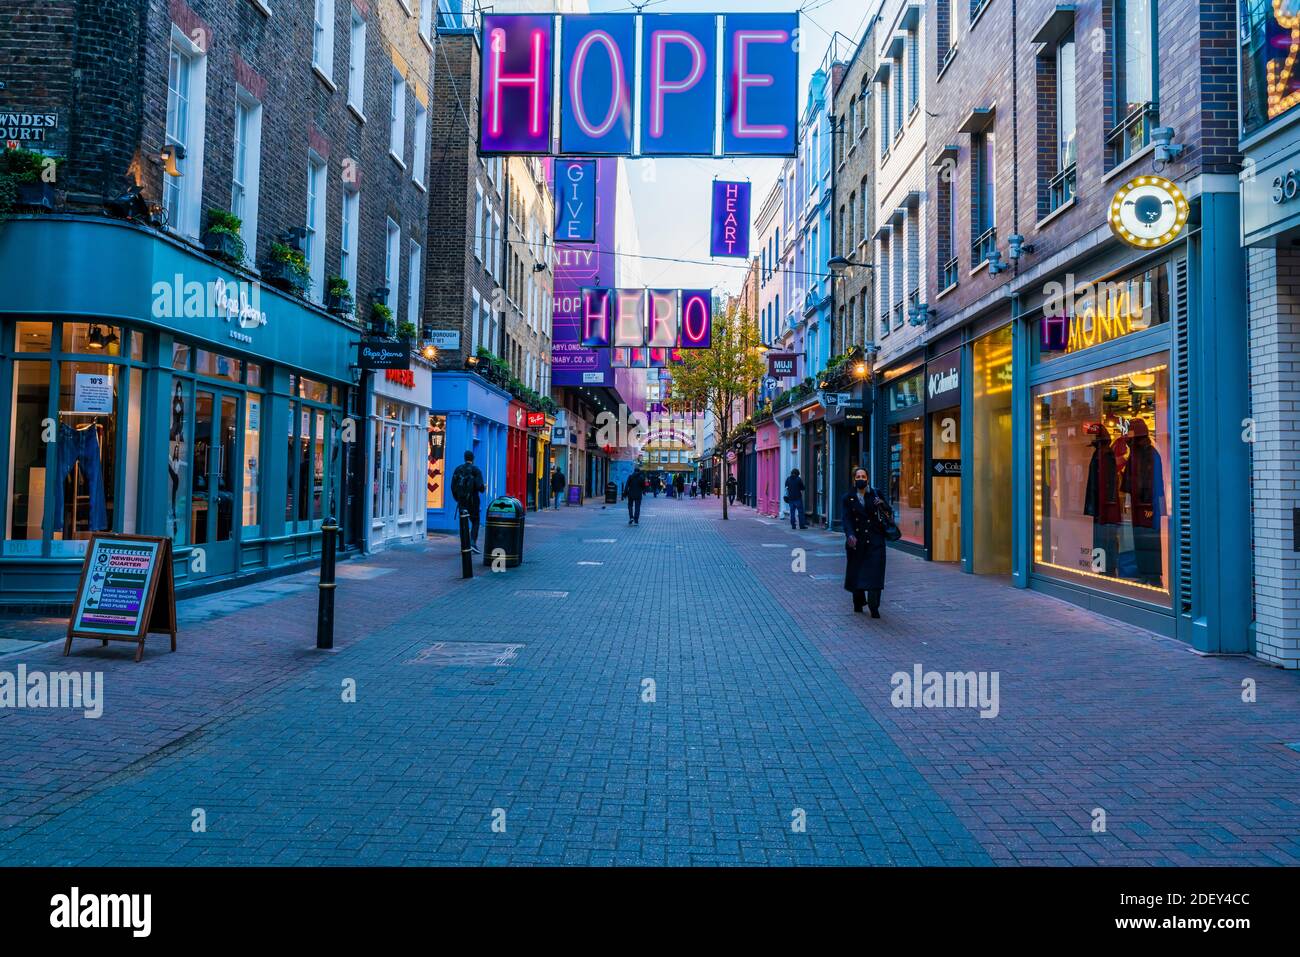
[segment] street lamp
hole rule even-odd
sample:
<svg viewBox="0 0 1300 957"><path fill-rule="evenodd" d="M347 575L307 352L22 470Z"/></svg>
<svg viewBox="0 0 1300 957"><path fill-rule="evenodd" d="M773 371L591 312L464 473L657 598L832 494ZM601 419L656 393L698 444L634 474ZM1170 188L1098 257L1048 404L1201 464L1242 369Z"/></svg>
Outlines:
<svg viewBox="0 0 1300 957"><path fill-rule="evenodd" d="M849 268L864 268L874 270L874 265L869 263L864 263L855 261L843 256L834 256L829 259L827 263L828 267L833 275L837 277L842 276Z"/></svg>

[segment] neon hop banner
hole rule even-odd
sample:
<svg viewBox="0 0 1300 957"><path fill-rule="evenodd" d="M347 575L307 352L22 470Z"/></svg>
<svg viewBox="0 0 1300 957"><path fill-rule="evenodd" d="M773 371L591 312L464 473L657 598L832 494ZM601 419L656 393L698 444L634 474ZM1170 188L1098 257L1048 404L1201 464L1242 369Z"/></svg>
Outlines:
<svg viewBox="0 0 1300 957"><path fill-rule="evenodd" d="M711 309L712 305L711 290L682 290L680 299L681 325L679 344L682 349L707 348L711 347Z"/></svg>
<svg viewBox="0 0 1300 957"><path fill-rule="evenodd" d="M557 242L595 242L596 200L596 164L594 160L556 160L554 170L554 181L556 205L556 219L555 238Z"/></svg>
<svg viewBox="0 0 1300 957"><path fill-rule="evenodd" d="M750 209L750 184L746 182L732 182L715 180L713 184L712 203L711 255L715 257L734 257L749 258Z"/></svg>
<svg viewBox="0 0 1300 957"><path fill-rule="evenodd" d="M700 14L651 14L642 17L642 95L640 103L640 152L645 155L713 155L716 121L716 16Z"/></svg>
<svg viewBox="0 0 1300 957"><path fill-rule="evenodd" d="M633 146L632 93L635 65L635 18L624 15L563 16L561 42L560 142L562 153L599 154L630 154Z"/></svg>
<svg viewBox="0 0 1300 957"><path fill-rule="evenodd" d="M798 26L798 14L729 14L725 19L723 42L724 121L722 150L725 155L793 155L796 147L797 95L798 55L795 44Z"/></svg>
<svg viewBox="0 0 1300 957"><path fill-rule="evenodd" d="M483 20L483 58L480 94L480 151L514 154L549 154L551 150L552 57L554 40L554 17L542 15L484 15Z"/></svg>

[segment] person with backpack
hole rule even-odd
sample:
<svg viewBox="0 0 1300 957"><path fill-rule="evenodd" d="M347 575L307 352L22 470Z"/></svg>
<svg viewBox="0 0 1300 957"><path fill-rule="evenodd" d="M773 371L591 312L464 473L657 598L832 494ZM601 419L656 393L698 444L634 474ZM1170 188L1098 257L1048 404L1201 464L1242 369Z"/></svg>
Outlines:
<svg viewBox="0 0 1300 957"><path fill-rule="evenodd" d="M729 474L726 480L726 491L729 504L734 505L737 497L737 480L735 476Z"/></svg>
<svg viewBox="0 0 1300 957"><path fill-rule="evenodd" d="M560 502L567 484L567 478L557 465L553 468L550 479L551 492L554 504L553 506L557 511L560 507Z"/></svg>
<svg viewBox="0 0 1300 957"><path fill-rule="evenodd" d="M804 505L804 484L798 469L794 468L785 482L786 495L784 500L789 504L791 525L792 529L807 529L808 525Z"/></svg>
<svg viewBox="0 0 1300 957"><path fill-rule="evenodd" d="M470 524L470 543L472 552L480 553L477 543L481 513L481 496L486 490L482 472L474 463L474 453L467 449L464 454L464 462L453 471L451 490L458 509L468 512Z"/></svg>

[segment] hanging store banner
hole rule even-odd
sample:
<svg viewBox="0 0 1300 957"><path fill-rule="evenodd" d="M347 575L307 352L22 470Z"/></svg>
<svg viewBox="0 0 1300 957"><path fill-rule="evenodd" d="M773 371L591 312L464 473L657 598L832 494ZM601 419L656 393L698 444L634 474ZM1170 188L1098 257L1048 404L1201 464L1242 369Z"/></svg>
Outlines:
<svg viewBox="0 0 1300 957"><path fill-rule="evenodd" d="M551 153L554 17L547 15L488 15L483 18L479 153L524 154L547 154Z"/></svg>
<svg viewBox="0 0 1300 957"><path fill-rule="evenodd" d="M785 353L769 352L767 356L768 362L768 376L777 379L795 378L797 367L797 353Z"/></svg>
<svg viewBox="0 0 1300 957"><path fill-rule="evenodd" d="M790 14L605 14L589 15L490 14L482 16L479 155L632 156L795 156L798 75L798 13ZM718 20L724 24L719 41Z"/></svg>
<svg viewBox="0 0 1300 957"><path fill-rule="evenodd" d="M616 289L588 287L581 290L581 345L587 348L613 347L611 358L613 367L646 367L646 357L639 363L624 357L623 352L630 349L654 349L663 351L663 361L680 361L679 348L708 348L711 342L711 298L708 290Z"/></svg>
<svg viewBox="0 0 1300 957"><path fill-rule="evenodd" d="M556 208L556 224L555 241L560 242L595 242L597 165L594 160L564 160L556 162L554 173Z"/></svg>
<svg viewBox="0 0 1300 957"><path fill-rule="evenodd" d="M560 89L560 132L561 154L626 155L632 153L633 131L631 98L635 60L635 18L624 15L565 16L562 22L561 47L561 75L565 80Z"/></svg>
<svg viewBox="0 0 1300 957"><path fill-rule="evenodd" d="M641 50L642 73L645 90L640 102L640 150L643 155L711 155L715 152L716 104L716 58L709 54L716 48L717 16L701 14L652 14L642 17Z"/></svg>
<svg viewBox="0 0 1300 957"><path fill-rule="evenodd" d="M712 294L710 290L682 290L680 299L681 327L678 346L683 349L700 349L711 348Z"/></svg>
<svg viewBox="0 0 1300 957"><path fill-rule="evenodd" d="M798 13L729 15L725 18L723 40L724 121L722 151L724 155L754 155L793 156L796 150L798 71L797 35Z"/></svg>
<svg viewBox="0 0 1300 957"><path fill-rule="evenodd" d="M662 350L677 346L680 323L679 310L680 290L648 290L646 304L646 345Z"/></svg>
<svg viewBox="0 0 1300 957"><path fill-rule="evenodd" d="M711 256L749 258L750 208L750 183L715 180L713 184L712 199Z"/></svg>
<svg viewBox="0 0 1300 957"><path fill-rule="evenodd" d="M580 344L587 348L597 348L610 346L610 306L613 290L597 288L586 288L581 290L582 312L582 329Z"/></svg>

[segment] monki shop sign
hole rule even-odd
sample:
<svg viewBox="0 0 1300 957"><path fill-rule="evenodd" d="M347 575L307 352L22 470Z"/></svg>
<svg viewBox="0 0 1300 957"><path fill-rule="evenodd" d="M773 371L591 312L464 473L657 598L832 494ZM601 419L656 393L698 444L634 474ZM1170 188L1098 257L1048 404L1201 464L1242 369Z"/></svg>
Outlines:
<svg viewBox="0 0 1300 957"><path fill-rule="evenodd" d="M1116 282L1099 282L1076 285L1074 274L1067 274L1064 283L1049 283L1045 288L1044 316L1040 326L1040 344L1042 351L1070 354L1144 330L1166 319L1167 301L1158 295L1156 276L1161 266L1136 277Z"/></svg>

